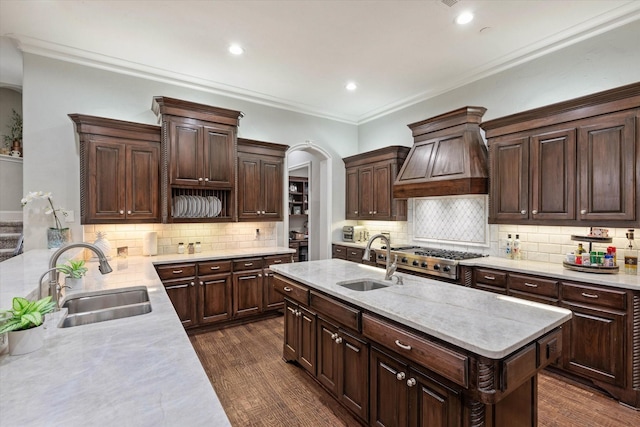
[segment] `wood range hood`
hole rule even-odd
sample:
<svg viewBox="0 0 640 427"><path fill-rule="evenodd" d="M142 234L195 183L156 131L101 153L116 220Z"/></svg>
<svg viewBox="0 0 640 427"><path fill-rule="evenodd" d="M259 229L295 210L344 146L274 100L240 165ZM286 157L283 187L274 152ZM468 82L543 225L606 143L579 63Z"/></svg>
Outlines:
<svg viewBox="0 0 640 427"><path fill-rule="evenodd" d="M408 125L412 132L414 143L395 181L393 188L393 197L399 199L419 197L461 195L470 194L488 194L488 152L480 131L480 123L486 108L467 106L441 115Z"/></svg>

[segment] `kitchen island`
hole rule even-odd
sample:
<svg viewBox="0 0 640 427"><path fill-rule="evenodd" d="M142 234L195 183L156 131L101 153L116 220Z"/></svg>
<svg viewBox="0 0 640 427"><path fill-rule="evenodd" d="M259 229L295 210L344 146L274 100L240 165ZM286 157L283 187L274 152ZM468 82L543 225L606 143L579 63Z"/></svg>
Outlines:
<svg viewBox="0 0 640 427"><path fill-rule="evenodd" d="M114 272L103 276L97 271L97 263L87 263L89 270L81 288L67 290L67 296L84 294L88 292L142 286L147 288L152 309L151 313L125 318L67 328L58 327L66 309L45 317L45 347L35 352L20 356L0 355L0 425L5 426L82 426L86 425L159 426L229 426L229 422L155 269L154 264L277 254L294 252L288 248L275 247L211 251L191 255L177 254L143 257L114 258L110 262ZM35 297L38 277L47 270L51 250L33 250L4 262L0 265L0 308L8 309L14 296ZM65 256L76 255L70 250L58 261L65 262Z"/></svg>
<svg viewBox="0 0 640 427"><path fill-rule="evenodd" d="M329 390L364 422L373 425L401 425L410 420L427 425L506 426L537 425L537 372L558 358L562 347L561 326L572 317L568 310L400 273L404 283L364 292L351 290L338 284L346 280L369 279L382 280L385 272L378 268L336 259L273 266L276 276L275 287L285 294L285 340L283 351L285 360L297 362Z"/></svg>

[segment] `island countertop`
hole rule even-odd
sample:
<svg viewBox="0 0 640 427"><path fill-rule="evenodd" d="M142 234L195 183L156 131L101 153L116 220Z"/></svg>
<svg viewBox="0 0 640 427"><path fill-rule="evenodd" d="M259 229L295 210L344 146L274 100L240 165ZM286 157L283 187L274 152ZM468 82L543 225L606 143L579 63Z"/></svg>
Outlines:
<svg viewBox="0 0 640 427"><path fill-rule="evenodd" d="M362 292L348 289L337 284L342 281L368 278L384 280L384 269L337 259L326 260L271 266L273 271L310 287L384 317L398 322L419 331L471 352L494 359L500 359L568 321L571 317L571 310L532 302L402 273L396 273L403 278L404 285L394 284L385 288Z"/></svg>
<svg viewBox="0 0 640 427"><path fill-rule="evenodd" d="M110 260L114 272L103 276L97 270L97 263L88 262L89 271L81 289L72 289L67 294L138 286L147 286L152 309L152 313L126 318L68 328L57 328L65 309L46 317L44 347L36 352L20 356L0 355L0 425L57 426L112 425L132 426L153 425L226 426L230 424L220 403L155 270L154 265L167 262L194 262L199 260L259 256L293 252L288 248L274 247L215 251L190 255L177 254L148 257L139 256ZM3 262L0 268L0 308L10 308L12 296L35 296L38 277L47 270L51 250L34 250Z"/></svg>

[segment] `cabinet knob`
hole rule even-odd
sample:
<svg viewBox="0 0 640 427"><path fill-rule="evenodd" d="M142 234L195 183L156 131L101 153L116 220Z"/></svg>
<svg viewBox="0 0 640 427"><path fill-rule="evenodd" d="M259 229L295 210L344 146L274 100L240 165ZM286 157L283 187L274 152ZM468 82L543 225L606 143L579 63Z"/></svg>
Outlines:
<svg viewBox="0 0 640 427"><path fill-rule="evenodd" d="M337 337L338 339L338 335L337 333L333 333L332 335L331 333L331 340L336 340Z"/></svg>
<svg viewBox="0 0 640 427"><path fill-rule="evenodd" d="M205 182L209 182L209 178L205 178L204 180Z"/></svg>
<svg viewBox="0 0 640 427"><path fill-rule="evenodd" d="M128 215L131 215L132 213L131 209L130 211L129 209L127 212Z"/></svg>
<svg viewBox="0 0 640 427"><path fill-rule="evenodd" d="M416 382L415 378L411 378L407 380L407 385L408 387L412 387L416 385L417 382Z"/></svg>
<svg viewBox="0 0 640 427"><path fill-rule="evenodd" d="M124 210L120 210L119 212L122 216L124 214Z"/></svg>
<svg viewBox="0 0 640 427"><path fill-rule="evenodd" d="M406 374L403 372L399 372L398 374L397 372L396 378L399 380L404 380L406 378Z"/></svg>
<svg viewBox="0 0 640 427"><path fill-rule="evenodd" d="M259 210L255 212L257 213L255 214L260 215L260 211Z"/></svg>
<svg viewBox="0 0 640 427"><path fill-rule="evenodd" d="M377 211L373 211L374 216L376 213L377 215Z"/></svg>
<svg viewBox="0 0 640 427"><path fill-rule="evenodd" d="M263 211L261 211L261 214L265 214L266 213L263 209Z"/></svg>
<svg viewBox="0 0 640 427"><path fill-rule="evenodd" d="M200 281L200 286L203 286L204 284L204 282L202 281Z"/></svg>
<svg viewBox="0 0 640 427"><path fill-rule="evenodd" d="M585 215L587 212L587 210L585 209L583 209L579 212L583 215Z"/></svg>
<svg viewBox="0 0 640 427"><path fill-rule="evenodd" d="M373 212L371 211L369 211L369 215L372 215Z"/></svg>
<svg viewBox="0 0 640 427"><path fill-rule="evenodd" d="M523 215L526 215L527 213L527 211L525 210L521 210L521 212L519 212Z"/></svg>
<svg viewBox="0 0 640 427"><path fill-rule="evenodd" d="M532 210L532 214L535 215L539 212L536 210Z"/></svg>
<svg viewBox="0 0 640 427"><path fill-rule="evenodd" d="M354 215L355 213L357 216L358 212L359 211L354 211Z"/></svg>
<svg viewBox="0 0 640 427"><path fill-rule="evenodd" d="M335 343L337 344L341 344L343 341L342 337L338 337L335 339Z"/></svg>
<svg viewBox="0 0 640 427"><path fill-rule="evenodd" d="M201 177L197 180L200 182L204 181L203 180L203 178Z"/></svg>
<svg viewBox="0 0 640 427"><path fill-rule="evenodd" d="M296 314L297 317L299 317L303 314L299 311L297 311Z"/></svg>
<svg viewBox="0 0 640 427"><path fill-rule="evenodd" d="M190 286L194 286L196 284L193 282L194 281L190 282Z"/></svg>
<svg viewBox="0 0 640 427"><path fill-rule="evenodd" d="M288 287L285 286L283 289L285 292L291 292L292 290L292 288Z"/></svg>

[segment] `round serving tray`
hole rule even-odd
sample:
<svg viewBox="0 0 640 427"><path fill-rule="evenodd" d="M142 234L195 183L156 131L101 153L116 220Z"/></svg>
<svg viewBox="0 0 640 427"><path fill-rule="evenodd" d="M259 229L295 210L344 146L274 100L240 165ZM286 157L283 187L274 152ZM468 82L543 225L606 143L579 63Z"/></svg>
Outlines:
<svg viewBox="0 0 640 427"><path fill-rule="evenodd" d="M614 274L619 272L619 266L608 267L608 266L590 266L581 265L570 263L566 261L563 261L563 266L568 269L583 272L601 274Z"/></svg>

